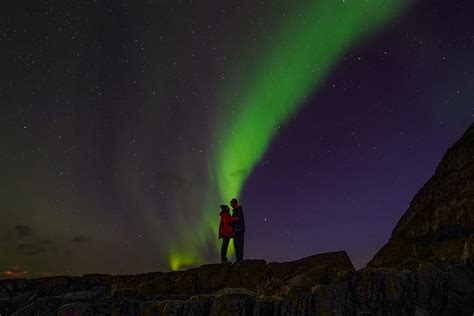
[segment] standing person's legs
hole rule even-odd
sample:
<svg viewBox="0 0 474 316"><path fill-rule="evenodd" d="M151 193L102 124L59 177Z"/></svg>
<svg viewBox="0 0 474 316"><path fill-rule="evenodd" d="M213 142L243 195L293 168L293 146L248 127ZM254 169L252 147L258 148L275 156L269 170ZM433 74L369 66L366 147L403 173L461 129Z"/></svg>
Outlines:
<svg viewBox="0 0 474 316"><path fill-rule="evenodd" d="M234 235L234 246L236 253L236 262L241 261L243 260L243 256L244 238L244 233L242 232L235 232Z"/></svg>
<svg viewBox="0 0 474 316"><path fill-rule="evenodd" d="M230 239L229 237L223 237L222 239L221 256L221 261L223 262L227 262L227 251Z"/></svg>
<svg viewBox="0 0 474 316"><path fill-rule="evenodd" d="M240 252L240 260L243 260L244 256L244 241L245 237L244 239L245 234L243 231L241 234Z"/></svg>

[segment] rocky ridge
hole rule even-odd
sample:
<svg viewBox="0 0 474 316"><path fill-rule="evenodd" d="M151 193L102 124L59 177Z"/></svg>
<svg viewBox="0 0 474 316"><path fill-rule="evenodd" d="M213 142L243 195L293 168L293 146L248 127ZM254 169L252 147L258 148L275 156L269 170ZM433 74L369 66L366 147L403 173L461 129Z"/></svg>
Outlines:
<svg viewBox="0 0 474 316"><path fill-rule="evenodd" d="M287 263L266 263L262 260L246 260L237 264L211 264L184 271L164 273L150 273L134 275L119 275L89 274L81 277L59 276L34 279L0 280L0 310L3 315L242 315L430 315L436 314L469 315L474 309L474 271L470 266L460 263L455 265L431 264L421 265L417 271L403 271L387 268L371 268L355 271L346 253L342 251L322 254Z"/></svg>

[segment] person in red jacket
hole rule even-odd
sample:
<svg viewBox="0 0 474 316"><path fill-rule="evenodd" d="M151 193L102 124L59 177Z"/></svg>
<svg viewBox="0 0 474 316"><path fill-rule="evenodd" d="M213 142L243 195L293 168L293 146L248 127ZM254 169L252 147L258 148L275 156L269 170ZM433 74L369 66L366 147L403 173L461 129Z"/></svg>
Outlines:
<svg viewBox="0 0 474 316"><path fill-rule="evenodd" d="M233 225L231 225L239 219L230 215L230 210L228 205L221 205L219 232L219 239L222 239L221 256L222 263L227 262L227 251L230 239L233 237Z"/></svg>

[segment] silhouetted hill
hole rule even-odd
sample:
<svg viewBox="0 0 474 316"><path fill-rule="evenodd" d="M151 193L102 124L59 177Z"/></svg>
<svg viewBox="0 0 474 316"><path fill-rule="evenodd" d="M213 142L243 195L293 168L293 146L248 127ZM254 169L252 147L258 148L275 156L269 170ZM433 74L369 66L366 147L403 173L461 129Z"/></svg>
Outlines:
<svg viewBox="0 0 474 316"><path fill-rule="evenodd" d="M384 267L417 268L420 263L441 262L460 262L464 246L470 234L474 233L474 123L468 129L462 138L448 150L432 177L415 196L407 211L399 221L394 230L389 241L375 256L367 265L373 267Z"/></svg>

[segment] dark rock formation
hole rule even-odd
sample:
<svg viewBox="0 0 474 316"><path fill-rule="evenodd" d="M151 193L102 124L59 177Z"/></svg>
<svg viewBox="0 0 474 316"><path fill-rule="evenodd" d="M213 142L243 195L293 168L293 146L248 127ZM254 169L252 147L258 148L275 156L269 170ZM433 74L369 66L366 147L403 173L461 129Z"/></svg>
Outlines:
<svg viewBox="0 0 474 316"><path fill-rule="evenodd" d="M389 242L377 253L368 266L373 267L394 267L416 269L420 263L451 262L460 262L463 258L463 251L470 234L474 233L474 123L468 129L462 138L448 150L432 177L415 196L408 210L402 217L393 231Z"/></svg>
<svg viewBox="0 0 474 316"><path fill-rule="evenodd" d="M0 280L0 314L5 315L199 315L471 315L474 310L474 270L466 264L422 264L417 271L370 267L356 272L344 251L315 256L292 262L280 264L251 260L236 264L208 265L182 272L120 276L57 277L33 279ZM227 285L233 282L239 285L238 289ZM278 265L282 270L273 270ZM251 280L259 280L261 285Z"/></svg>
<svg viewBox="0 0 474 316"><path fill-rule="evenodd" d="M233 314L252 315L279 315L284 307L290 311L293 305L285 303L284 296L291 296L295 302L302 299L301 293L308 290L315 284L328 284L340 280L340 275L350 275L356 271L345 251L317 255L292 262L267 264L264 260L246 260L233 265L229 263L206 265L186 271L115 276L100 274L91 274L80 277L61 276L33 279L0 280L0 314L27 315L202 315L229 315ZM307 306L304 300L300 304Z"/></svg>

